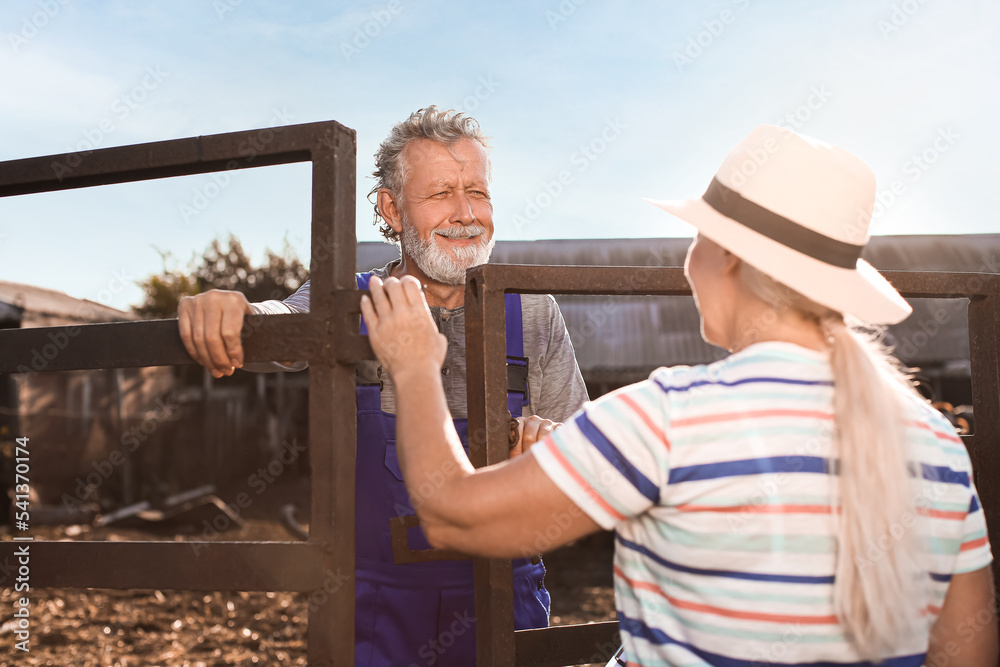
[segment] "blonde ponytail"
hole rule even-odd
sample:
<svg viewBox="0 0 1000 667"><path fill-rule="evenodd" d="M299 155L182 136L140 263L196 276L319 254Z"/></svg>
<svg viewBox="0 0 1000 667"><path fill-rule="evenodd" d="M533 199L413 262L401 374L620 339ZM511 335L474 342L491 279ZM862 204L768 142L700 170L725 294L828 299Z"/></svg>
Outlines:
<svg viewBox="0 0 1000 667"><path fill-rule="evenodd" d="M824 315L820 321L831 342L831 363L834 379L834 409L839 461L839 514L835 514L838 548L834 592L835 612L861 656L874 662L891 656L920 625L922 608L926 601L921 580L926 577L919 565L918 518L905 444L905 405L901 380L905 380L875 339L851 330L838 315Z"/></svg>
<svg viewBox="0 0 1000 667"><path fill-rule="evenodd" d="M745 262L741 268L743 281L753 292L776 309L792 310L817 323L832 348L830 358L834 380L834 418L837 447L838 497L833 498L837 555L834 589L834 607L843 629L861 657L874 662L891 657L926 620L921 620L925 601L926 569L921 565L920 523L906 447L906 395L916 393L898 365L874 335L866 335L847 326L841 315L778 283Z"/></svg>

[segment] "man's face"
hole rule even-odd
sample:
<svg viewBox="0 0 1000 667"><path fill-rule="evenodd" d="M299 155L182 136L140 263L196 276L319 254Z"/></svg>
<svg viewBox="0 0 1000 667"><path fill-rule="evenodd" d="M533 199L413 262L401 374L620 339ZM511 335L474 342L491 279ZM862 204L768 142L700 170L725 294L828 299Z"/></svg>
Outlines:
<svg viewBox="0 0 1000 667"><path fill-rule="evenodd" d="M464 138L450 147L428 140L419 140L408 145L404 154L406 169L402 200L399 204L400 220L392 226L400 228L402 249L428 278L449 285L464 284L466 269L487 262L494 246L493 235L492 206L489 193L487 157L482 145Z"/></svg>

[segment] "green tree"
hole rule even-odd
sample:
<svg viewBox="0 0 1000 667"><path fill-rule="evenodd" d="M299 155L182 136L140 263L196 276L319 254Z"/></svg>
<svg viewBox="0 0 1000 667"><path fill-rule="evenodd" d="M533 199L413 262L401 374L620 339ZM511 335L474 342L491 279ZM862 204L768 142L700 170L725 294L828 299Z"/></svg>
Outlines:
<svg viewBox="0 0 1000 667"><path fill-rule="evenodd" d="M254 267L236 236L230 233L227 242L216 238L200 258L195 255L184 269L167 267L172 258L169 253L162 253L164 265L163 271L138 282L145 294L144 303L133 310L144 318L165 318L176 317L178 304L181 297L216 289L241 291L251 302L286 298L308 279L308 269L299 259L286 239L281 253L266 249L267 258L263 265Z"/></svg>

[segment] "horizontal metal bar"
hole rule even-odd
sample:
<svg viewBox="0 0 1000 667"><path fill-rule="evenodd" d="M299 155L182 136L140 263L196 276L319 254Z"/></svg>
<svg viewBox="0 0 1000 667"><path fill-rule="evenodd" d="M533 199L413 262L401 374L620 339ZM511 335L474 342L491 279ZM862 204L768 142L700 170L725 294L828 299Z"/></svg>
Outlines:
<svg viewBox="0 0 1000 667"><path fill-rule="evenodd" d="M240 169L308 161L316 143L335 145L338 132L353 137L355 132L333 121L328 121L197 137L0 162L0 197L50 191L71 189L236 169Z"/></svg>
<svg viewBox="0 0 1000 667"><path fill-rule="evenodd" d="M633 295L689 295L691 291L681 268L675 267L556 266L488 264L471 268L467 274L467 281L482 280L484 291L499 284L507 292L530 293ZM477 290L473 284L473 293Z"/></svg>
<svg viewBox="0 0 1000 667"><path fill-rule="evenodd" d="M516 652L516 664L520 667L561 667L575 664L604 663L611 659L620 644L619 625L617 621L602 622L517 631L514 633Z"/></svg>
<svg viewBox="0 0 1000 667"><path fill-rule="evenodd" d="M321 546L299 542L136 542L2 541L0 545L0 586L13 587L21 562L20 550L27 548L31 588L65 587L74 588L216 590L272 591L310 591L322 588L331 580L335 586L341 584L346 573L323 572Z"/></svg>
<svg viewBox="0 0 1000 667"><path fill-rule="evenodd" d="M33 372L190 364L195 363L187 353L180 338L177 319L7 330L0 330L0 372ZM257 322L247 322L254 330L245 343L245 357L247 361L266 361L269 354L273 360L303 355L318 356L325 328L322 320L306 315L259 317Z"/></svg>
<svg viewBox="0 0 1000 667"><path fill-rule="evenodd" d="M1000 294L1000 275L996 274L956 272L902 271L886 271L881 273L905 298L937 298L984 297Z"/></svg>
<svg viewBox="0 0 1000 667"><path fill-rule="evenodd" d="M194 364L180 340L177 319L0 330L0 373L26 373L104 368L120 368ZM330 332L325 322L312 314L249 316L245 322L244 355L246 362L308 360L332 357L333 362L348 363L374 358L368 339L358 333Z"/></svg>
<svg viewBox="0 0 1000 667"><path fill-rule="evenodd" d="M486 288L498 286L505 291L523 293L639 295L690 295L691 291L681 267L550 266L500 264L487 264L470 269L468 280L482 280ZM934 298L1000 295L1000 275L979 273L908 271L884 271L883 276L906 298Z"/></svg>

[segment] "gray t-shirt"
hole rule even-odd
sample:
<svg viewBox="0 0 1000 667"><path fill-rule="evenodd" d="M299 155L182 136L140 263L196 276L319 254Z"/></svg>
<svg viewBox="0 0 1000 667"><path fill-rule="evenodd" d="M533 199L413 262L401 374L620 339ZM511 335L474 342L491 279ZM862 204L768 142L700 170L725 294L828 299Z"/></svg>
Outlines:
<svg viewBox="0 0 1000 667"><path fill-rule="evenodd" d="M530 405L525 410L526 415L534 414L560 422L565 421L588 400L587 390L576 361L571 341L559 308L551 295L524 294L521 298L524 354L528 359L528 385ZM442 378L449 409L454 418L467 418L466 391L465 314L464 307L450 309L430 307L439 329L448 339L448 350L442 370ZM308 313L310 285L308 281L284 301L272 300L250 304L255 312L262 314ZM392 379L383 371L381 399L383 411L395 414L396 398ZM288 367L275 362L245 363L244 370L255 372L271 372L279 370L300 370L306 367L304 361ZM373 270L372 274L384 279L400 260L395 260L382 268Z"/></svg>

